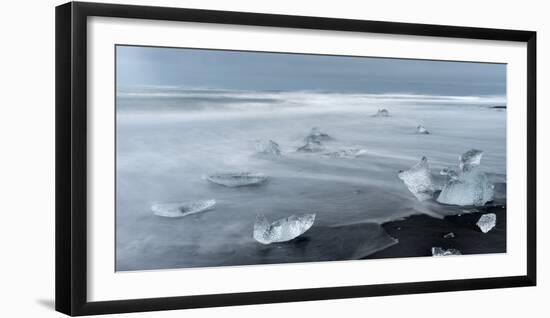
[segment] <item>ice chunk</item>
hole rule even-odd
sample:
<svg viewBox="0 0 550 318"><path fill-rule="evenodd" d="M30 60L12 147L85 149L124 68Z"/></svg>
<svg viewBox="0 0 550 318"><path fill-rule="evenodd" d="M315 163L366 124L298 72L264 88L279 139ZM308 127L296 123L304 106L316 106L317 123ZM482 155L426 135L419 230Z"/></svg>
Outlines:
<svg viewBox="0 0 550 318"><path fill-rule="evenodd" d="M478 220L476 224L480 229L483 233L486 233L493 229L496 225L496 214L492 213L488 213L481 216L479 220Z"/></svg>
<svg viewBox="0 0 550 318"><path fill-rule="evenodd" d="M320 128L316 127L313 127L310 132L308 136L305 139L306 142L309 142L311 140L317 141L319 142L329 140L332 138L327 134L321 131Z"/></svg>
<svg viewBox="0 0 550 318"><path fill-rule="evenodd" d="M305 214L300 216L293 215L286 218L275 221L271 223L264 217L258 216L254 226L253 236L255 240L263 244L268 244L289 241L301 235L311 228L314 222L316 214Z"/></svg>
<svg viewBox="0 0 550 318"><path fill-rule="evenodd" d="M326 153L323 155L333 158L356 158L361 156L367 153L367 150L363 149L353 148L351 149L345 149L333 152Z"/></svg>
<svg viewBox="0 0 550 318"><path fill-rule="evenodd" d="M180 202L154 203L151 205L151 209L155 215L165 217L173 218L182 217L193 214L207 211L212 209L216 206L216 201L212 199L213 200L208 200L185 202Z"/></svg>
<svg viewBox="0 0 550 318"><path fill-rule="evenodd" d="M448 239L455 238L455 234L452 232L450 232L445 234L444 233L443 238Z"/></svg>
<svg viewBox="0 0 550 318"><path fill-rule="evenodd" d="M229 187L235 187L255 185L261 184L267 180L267 176L261 173L241 172L234 173L221 173L210 175L206 177L209 181L217 184Z"/></svg>
<svg viewBox="0 0 550 318"><path fill-rule="evenodd" d="M417 133L420 134L430 134L428 130L422 125L418 125L417 128Z"/></svg>
<svg viewBox="0 0 550 318"><path fill-rule="evenodd" d="M321 142L325 140L329 140L331 139L329 135L323 132L317 127L313 127L310 132L308 136L304 139L306 143L305 145L297 149L298 152L318 152L324 150L324 148Z"/></svg>
<svg viewBox="0 0 550 318"><path fill-rule="evenodd" d="M385 109L381 108L383 109L378 109L377 113L374 115L372 116L375 117L389 117L390 115L389 116L389 111L386 109Z"/></svg>
<svg viewBox="0 0 550 318"><path fill-rule="evenodd" d="M444 249L440 247L432 247L432 256L443 256L458 255L462 255L460 251L454 248Z"/></svg>
<svg viewBox="0 0 550 318"><path fill-rule="evenodd" d="M459 156L459 166L460 170L465 171L463 172L468 171L474 168L475 167L480 165L481 160L483 153L483 151L475 149L472 149Z"/></svg>
<svg viewBox="0 0 550 318"><path fill-rule="evenodd" d="M320 141L310 140L303 146L298 148L297 151L300 152L319 152L323 150L324 150L324 148Z"/></svg>
<svg viewBox="0 0 550 318"><path fill-rule="evenodd" d="M466 206L465 205L481 206L488 202L493 200L494 192L494 185L489 180L485 173L478 168L473 168L473 169L459 174L456 178L448 181L444 186L441 192L436 200L441 203L445 204Z"/></svg>
<svg viewBox="0 0 550 318"><path fill-rule="evenodd" d="M258 154L274 156L278 156L282 153L281 152L279 145L275 142L271 140L266 141L260 140L256 142L256 149Z"/></svg>
<svg viewBox="0 0 550 318"><path fill-rule="evenodd" d="M443 188L437 199L440 203L456 205L466 205L481 206L488 202L493 200L494 194L494 186L489 180L486 174L480 168L481 159L483 154L481 150L472 149L459 156L458 171L447 168L442 170L440 174L447 175L449 179Z"/></svg>
<svg viewBox="0 0 550 318"><path fill-rule="evenodd" d="M408 170L403 170L398 173L398 177L403 181L409 190L419 201L423 201L429 199L433 197L434 190L434 186L432 180L427 158L423 156L418 163Z"/></svg>

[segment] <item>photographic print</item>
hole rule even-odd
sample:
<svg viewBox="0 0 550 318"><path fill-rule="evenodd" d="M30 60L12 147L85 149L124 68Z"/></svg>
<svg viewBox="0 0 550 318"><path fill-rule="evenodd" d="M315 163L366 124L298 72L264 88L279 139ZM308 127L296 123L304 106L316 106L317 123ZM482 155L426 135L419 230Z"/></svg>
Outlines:
<svg viewBox="0 0 550 318"><path fill-rule="evenodd" d="M506 64L355 56L345 56L116 45L116 271L356 260L380 259L402 257L463 257L468 254L506 253Z"/></svg>

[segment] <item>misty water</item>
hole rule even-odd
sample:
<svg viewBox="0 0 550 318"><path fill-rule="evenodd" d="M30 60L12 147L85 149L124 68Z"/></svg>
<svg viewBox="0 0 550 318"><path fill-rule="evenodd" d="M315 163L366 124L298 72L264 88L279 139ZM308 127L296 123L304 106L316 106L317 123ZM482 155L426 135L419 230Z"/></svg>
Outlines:
<svg viewBox="0 0 550 318"><path fill-rule="evenodd" d="M125 92L117 94L116 213L116 270L132 270L355 259L396 243L377 224L424 212L435 217L467 212L468 207L442 205L431 199L420 203L397 176L398 171L412 167L423 156L427 157L436 186L440 188L446 179L438 173L443 168L457 166L459 155L470 149L484 150L481 168L495 185L495 204L505 204L506 158L506 110L490 107L506 105L505 98L496 96L443 96L392 94L343 94L323 92L271 92L172 89ZM253 226L258 214L266 216L270 221L307 213L316 213L315 223L301 240L264 246L253 239ZM153 202L186 202L211 199L216 201L215 209L175 219L159 217L150 210ZM226 172L249 172L266 174L268 181L255 186L231 188L209 182L204 176ZM332 138L323 142L323 151L310 153L296 152L314 126ZM256 148L257 140L272 140L280 146L281 156L257 155ZM353 157L325 155L349 149L365 149L361 156ZM389 117L373 117L381 107L389 111ZM417 134L418 125L425 127L431 134Z"/></svg>

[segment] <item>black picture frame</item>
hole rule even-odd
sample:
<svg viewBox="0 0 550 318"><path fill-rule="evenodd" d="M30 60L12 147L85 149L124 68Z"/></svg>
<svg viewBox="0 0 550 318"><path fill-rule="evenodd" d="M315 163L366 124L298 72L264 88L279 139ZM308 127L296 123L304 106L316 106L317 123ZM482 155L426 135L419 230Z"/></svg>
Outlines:
<svg viewBox="0 0 550 318"><path fill-rule="evenodd" d="M536 286L536 32L511 30L357 20L190 9L92 3L71 2L56 7L56 231L56 310L69 315L84 315L210 307L332 299L407 294L528 286ZM226 24L373 33L525 42L527 46L527 102L527 218L527 274L523 276L436 281L325 288L303 289L141 299L88 302L87 296L87 93L87 18L91 16Z"/></svg>

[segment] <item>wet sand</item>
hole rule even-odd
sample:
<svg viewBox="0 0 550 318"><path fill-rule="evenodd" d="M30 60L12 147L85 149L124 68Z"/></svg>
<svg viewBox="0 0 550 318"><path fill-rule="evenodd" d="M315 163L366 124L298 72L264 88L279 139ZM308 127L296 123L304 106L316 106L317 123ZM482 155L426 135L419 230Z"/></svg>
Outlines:
<svg viewBox="0 0 550 318"><path fill-rule="evenodd" d="M184 246L180 245L171 245L169 253L165 253L163 249L150 249L146 252L157 260L149 264L145 269L163 269L170 268L175 263L185 261L185 267L224 266L315 262L342 260L355 260L384 249L398 242L386 233L379 224L365 222L356 224L331 226L314 226L302 236L288 242L265 245L250 239L238 245L226 244L223 250L201 251L199 245L188 244ZM143 265L139 267L132 267L133 262L118 265L121 270L136 270L143 269ZM189 259L195 260L191 263Z"/></svg>
<svg viewBox="0 0 550 318"><path fill-rule="evenodd" d="M502 206L496 207L489 207L479 208L479 212L448 216L442 219L438 219L425 215L413 215L402 220L387 222L382 225L385 231L391 236L400 241L395 245L367 256L363 259L431 256L431 247L441 247L445 249L453 248L457 249L463 254L506 253L506 208ZM495 213L497 217L496 226L487 233L482 233L476 224L480 216L487 213ZM443 236L450 232L454 232L454 238L444 238Z"/></svg>

